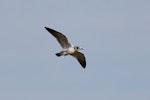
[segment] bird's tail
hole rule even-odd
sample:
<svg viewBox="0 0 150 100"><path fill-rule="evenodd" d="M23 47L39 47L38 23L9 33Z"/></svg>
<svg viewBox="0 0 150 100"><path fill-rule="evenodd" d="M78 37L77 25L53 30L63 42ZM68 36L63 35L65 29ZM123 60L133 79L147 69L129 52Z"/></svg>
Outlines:
<svg viewBox="0 0 150 100"><path fill-rule="evenodd" d="M63 55L63 52L60 52L55 54L57 55L55 56L59 57Z"/></svg>
<svg viewBox="0 0 150 100"><path fill-rule="evenodd" d="M56 56L59 57L61 56L61 53L56 53Z"/></svg>

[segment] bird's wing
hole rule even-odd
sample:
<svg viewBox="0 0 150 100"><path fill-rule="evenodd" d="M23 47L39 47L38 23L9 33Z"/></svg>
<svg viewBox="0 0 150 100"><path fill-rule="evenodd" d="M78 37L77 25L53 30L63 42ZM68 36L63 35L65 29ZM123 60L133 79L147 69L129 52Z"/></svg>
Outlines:
<svg viewBox="0 0 150 100"><path fill-rule="evenodd" d="M44 28L49 32L55 37L62 47L63 48L69 48L71 45L68 41L67 37L61 33L56 31L56 30L51 29L47 27Z"/></svg>
<svg viewBox="0 0 150 100"><path fill-rule="evenodd" d="M77 59L84 69L86 66L86 59L83 53L76 51L72 54L71 55Z"/></svg>

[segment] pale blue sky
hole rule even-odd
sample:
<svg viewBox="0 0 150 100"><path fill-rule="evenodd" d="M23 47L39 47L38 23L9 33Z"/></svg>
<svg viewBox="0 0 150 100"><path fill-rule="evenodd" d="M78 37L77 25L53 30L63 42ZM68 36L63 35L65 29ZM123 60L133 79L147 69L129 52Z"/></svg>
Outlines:
<svg viewBox="0 0 150 100"><path fill-rule="evenodd" d="M0 100L150 100L150 0L73 0L1 0L0 3L0 77ZM81 46L85 49L81 52L85 53L87 60L87 68L83 69L75 59L69 56L59 58L55 56L55 53L60 51L61 49L55 38L44 29L45 26L55 29L65 34L69 39L72 44Z"/></svg>

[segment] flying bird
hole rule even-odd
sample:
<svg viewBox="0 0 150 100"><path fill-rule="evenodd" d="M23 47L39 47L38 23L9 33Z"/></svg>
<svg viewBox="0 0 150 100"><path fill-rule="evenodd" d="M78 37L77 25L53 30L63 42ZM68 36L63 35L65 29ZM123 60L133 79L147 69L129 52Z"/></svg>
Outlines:
<svg viewBox="0 0 150 100"><path fill-rule="evenodd" d="M58 53L56 53L56 55L57 57L70 55L76 58L83 68L87 67L86 66L86 59L83 53L82 53L79 51L84 49L79 47L80 46L75 46L69 43L69 42L66 36L59 32L50 28L46 27L44 28L53 35L57 40L63 49L63 50Z"/></svg>

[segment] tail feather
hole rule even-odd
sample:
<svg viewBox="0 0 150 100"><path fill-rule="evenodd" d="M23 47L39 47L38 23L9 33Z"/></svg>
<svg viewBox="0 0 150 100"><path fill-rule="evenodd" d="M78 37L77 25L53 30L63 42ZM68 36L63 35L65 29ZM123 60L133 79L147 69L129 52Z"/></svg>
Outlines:
<svg viewBox="0 0 150 100"><path fill-rule="evenodd" d="M63 54L61 53L56 53L56 56L59 57Z"/></svg>

